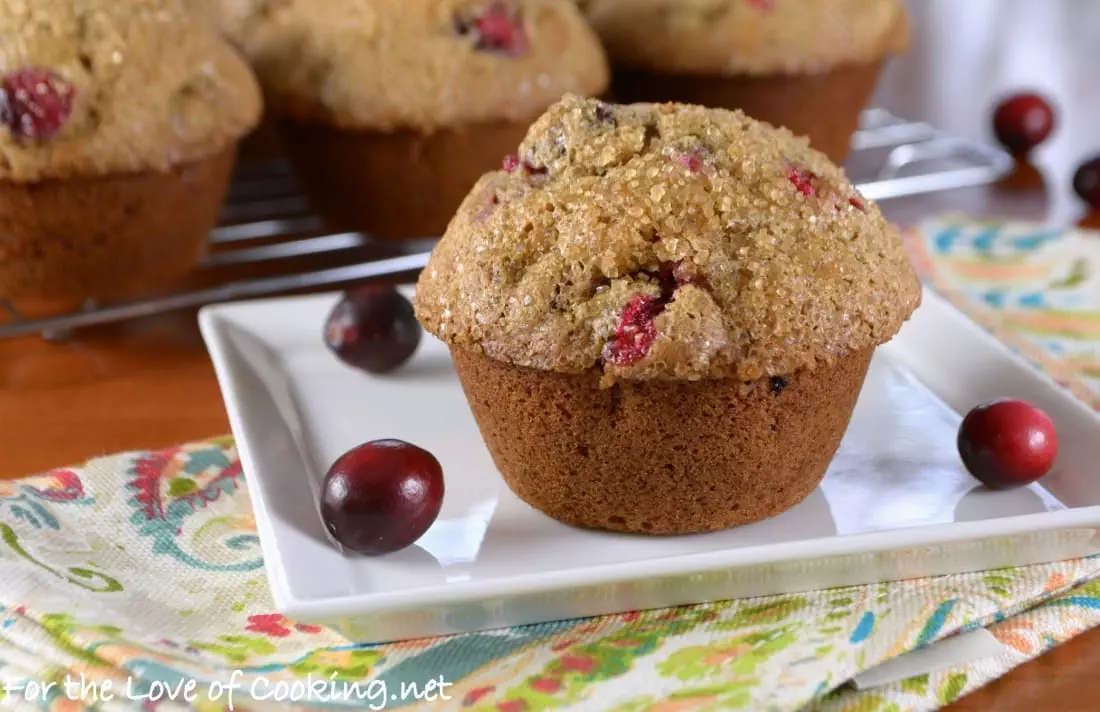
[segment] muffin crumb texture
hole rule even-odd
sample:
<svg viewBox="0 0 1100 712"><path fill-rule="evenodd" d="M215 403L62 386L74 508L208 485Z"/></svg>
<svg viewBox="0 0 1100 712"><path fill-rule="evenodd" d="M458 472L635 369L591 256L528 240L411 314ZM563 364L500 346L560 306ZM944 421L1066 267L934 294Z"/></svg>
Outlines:
<svg viewBox="0 0 1100 712"><path fill-rule="evenodd" d="M410 127L427 132L440 127L496 121L529 121L566 93L595 96L606 90L610 73L601 43L572 0L201 0L212 7L217 25L251 58L272 110L282 118L355 130L393 130Z"/></svg>
<svg viewBox="0 0 1100 712"><path fill-rule="evenodd" d="M738 75L820 72L842 65L876 61L889 54L903 51L909 43L909 24L900 0L587 0L581 4L599 34L616 66L677 74Z"/></svg>
<svg viewBox="0 0 1100 712"><path fill-rule="evenodd" d="M419 279L416 298L417 316L427 329L455 347L478 346L493 360L567 374L602 369L605 381L735 377L749 382L766 376L786 376L889 341L920 302L920 287L897 232L874 205L859 195L840 169L788 132L751 119L739 112L680 105L614 105L569 95L533 124L517 155L506 160L502 170L485 175L464 202Z"/></svg>
<svg viewBox="0 0 1100 712"><path fill-rule="evenodd" d="M0 0L0 30L5 38L0 48L0 179L19 182L157 171L219 154L257 124L261 108L259 89L245 61L189 6L190 0Z"/></svg>

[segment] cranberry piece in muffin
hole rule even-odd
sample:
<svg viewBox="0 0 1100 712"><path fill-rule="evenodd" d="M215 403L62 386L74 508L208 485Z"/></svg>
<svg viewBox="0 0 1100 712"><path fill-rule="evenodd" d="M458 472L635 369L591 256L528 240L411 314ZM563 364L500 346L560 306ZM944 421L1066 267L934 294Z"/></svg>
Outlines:
<svg viewBox="0 0 1100 712"><path fill-rule="evenodd" d="M509 6L505 0L494 0L481 14L470 17L456 17L455 24L460 35L472 35L476 36L475 49L482 51L490 51L515 56L523 54L529 50L529 40L518 10Z"/></svg>
<svg viewBox="0 0 1100 712"><path fill-rule="evenodd" d="M7 125L13 136L31 139L47 139L59 132L68 120L71 113L75 90L71 84L52 70L34 67L28 67L8 74L0 80L0 121Z"/></svg>
<svg viewBox="0 0 1100 712"><path fill-rule="evenodd" d="M662 300L646 295L637 295L624 309L612 339L608 341L604 351L606 360L617 365L628 366L644 358L648 353L656 336L656 328L654 321L664 308Z"/></svg>
<svg viewBox="0 0 1100 712"><path fill-rule="evenodd" d="M790 167L787 171L787 178L799 193L808 197L814 196L816 192L814 184L818 177L813 172L795 167Z"/></svg>

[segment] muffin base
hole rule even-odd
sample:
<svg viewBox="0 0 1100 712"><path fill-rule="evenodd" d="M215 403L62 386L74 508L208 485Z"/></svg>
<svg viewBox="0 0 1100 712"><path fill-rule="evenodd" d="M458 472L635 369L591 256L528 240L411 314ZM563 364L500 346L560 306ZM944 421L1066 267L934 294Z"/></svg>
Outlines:
<svg viewBox="0 0 1100 712"><path fill-rule="evenodd" d="M106 298L145 289L155 289L192 271L203 255L211 229L216 225L235 160L235 146L204 159L176 166L168 171L54 180L23 184L0 181L0 297L12 300Z"/></svg>
<svg viewBox="0 0 1100 712"><path fill-rule="evenodd" d="M292 122L283 122L284 147L313 209L335 229L357 231L388 239L437 237L442 235L463 200L480 177L488 171L499 169L505 156L516 151L527 132L528 123L496 122L441 129L429 134L406 129L394 132L352 131Z"/></svg>
<svg viewBox="0 0 1100 712"><path fill-rule="evenodd" d="M883 64L878 62L845 66L817 74L773 75L754 77L712 77L656 74L637 71L620 71L615 74L614 89L616 99L623 102L672 101L729 109L740 109L750 116L777 126L784 126L797 135L808 136L812 147L824 153L835 163L842 163L850 152L852 134L858 129L861 115L876 86Z"/></svg>
<svg viewBox="0 0 1100 712"><path fill-rule="evenodd" d="M511 490L532 507L561 522L584 528L653 534L685 534L719 530L762 520L786 511L807 497L819 484L847 428L874 349L845 355L834 365L792 375L783 388L773 388L771 378L749 383L734 380L625 382L601 390L599 373L568 375L517 367L488 358L477 350L452 348L452 354L463 389L494 462Z"/></svg>

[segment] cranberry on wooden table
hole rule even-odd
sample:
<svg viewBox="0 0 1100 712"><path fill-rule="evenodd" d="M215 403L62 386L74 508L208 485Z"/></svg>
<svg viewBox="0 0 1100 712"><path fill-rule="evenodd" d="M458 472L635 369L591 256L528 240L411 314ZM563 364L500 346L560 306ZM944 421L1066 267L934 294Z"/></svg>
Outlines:
<svg viewBox="0 0 1100 712"><path fill-rule="evenodd" d="M342 455L331 467L324 479L320 507L323 523L330 535L343 547L360 554L379 555L395 552L412 545L428 530L439 514L444 496L444 481L440 463L431 453L414 445L398 440L380 440L361 445Z"/></svg>
<svg viewBox="0 0 1100 712"><path fill-rule="evenodd" d="M1054 424L1047 414L1037 407L1024 401L1011 399L1001 399L976 407L965 416L959 429L957 443L959 454L967 470L977 479L987 486L996 489L1008 489L1033 483L1049 473L1057 456L1058 440Z"/></svg>

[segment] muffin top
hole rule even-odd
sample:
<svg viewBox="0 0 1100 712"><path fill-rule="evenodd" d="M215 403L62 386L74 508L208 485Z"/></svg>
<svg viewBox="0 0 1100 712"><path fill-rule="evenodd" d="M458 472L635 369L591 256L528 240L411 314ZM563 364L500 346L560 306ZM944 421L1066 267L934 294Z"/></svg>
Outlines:
<svg viewBox="0 0 1100 712"><path fill-rule="evenodd" d="M415 301L417 317L427 330L454 346L480 348L492 359L542 370L577 373L600 369L609 380L736 378L746 380L787 375L890 340L920 302L920 284L908 261L899 235L875 205L860 196L838 168L803 139L737 112L674 104L618 106L570 96L554 106L532 126L516 157L505 160L505 169L484 175L458 211L419 279Z"/></svg>
<svg viewBox="0 0 1100 712"><path fill-rule="evenodd" d="M909 39L908 19L899 0L585 0L582 4L616 66L670 73L717 75L746 75L818 72L842 65L872 61L905 49Z"/></svg>
<svg viewBox="0 0 1100 712"><path fill-rule="evenodd" d="M609 83L607 60L596 36L572 0L204 0L218 3L218 24L249 55L274 112L299 121L352 129L391 130L410 128L428 131L438 127L499 120L530 122L564 94L599 95Z"/></svg>
<svg viewBox="0 0 1100 712"><path fill-rule="evenodd" d="M259 89L245 61L190 9L187 0L0 0L0 135L0 180L23 181L166 170L173 165L210 156L239 138L256 124L261 110Z"/></svg>

